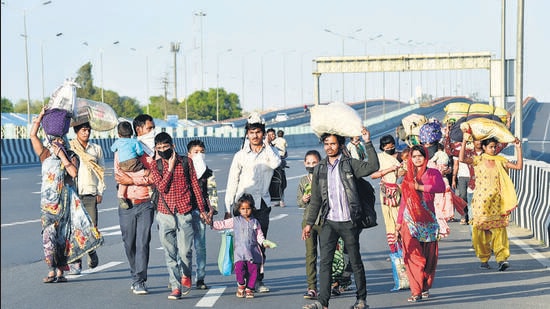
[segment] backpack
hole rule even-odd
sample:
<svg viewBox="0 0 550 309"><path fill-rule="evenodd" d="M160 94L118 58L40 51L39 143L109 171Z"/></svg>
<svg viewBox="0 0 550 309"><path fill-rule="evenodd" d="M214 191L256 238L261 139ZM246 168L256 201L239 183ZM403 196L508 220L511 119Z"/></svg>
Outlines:
<svg viewBox="0 0 550 309"><path fill-rule="evenodd" d="M359 227L364 229L373 227L377 226L377 215L375 209L375 190L373 186L368 181L361 177L354 177L355 182L357 191L359 196L360 206L359 218L352 218ZM348 164L348 168L353 172L353 170L351 167L350 160L342 160L342 163L346 162ZM354 212L351 209L350 214Z"/></svg>
<svg viewBox="0 0 550 309"><path fill-rule="evenodd" d="M153 186L151 197L151 202L153 206L153 209L157 210L159 202L160 194L156 186ZM182 158L183 167L186 178L190 181L188 158L185 156L180 156L181 160ZM163 173L163 168L162 159L157 159L156 161L157 169L160 175L164 174ZM167 194L171 186L172 180L173 179L170 179L168 184L164 193ZM191 199L193 202L194 194L192 188L190 191L191 193ZM162 199L166 206L167 206L165 200L164 202L164 198L162 198Z"/></svg>

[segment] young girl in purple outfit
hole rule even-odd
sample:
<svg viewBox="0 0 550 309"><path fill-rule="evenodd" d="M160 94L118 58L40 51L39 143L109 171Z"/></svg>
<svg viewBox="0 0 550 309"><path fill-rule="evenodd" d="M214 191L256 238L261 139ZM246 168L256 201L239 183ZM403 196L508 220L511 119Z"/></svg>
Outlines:
<svg viewBox="0 0 550 309"><path fill-rule="evenodd" d="M262 257L260 244L267 248L274 248L277 244L265 239L258 220L252 216L256 210L253 196L245 192L239 199L233 211L234 217L228 219L213 222L212 228L216 230L233 229L235 234L234 241L234 263L235 273L238 285L236 296L242 298L254 298L254 290L258 273L258 269L262 262Z"/></svg>

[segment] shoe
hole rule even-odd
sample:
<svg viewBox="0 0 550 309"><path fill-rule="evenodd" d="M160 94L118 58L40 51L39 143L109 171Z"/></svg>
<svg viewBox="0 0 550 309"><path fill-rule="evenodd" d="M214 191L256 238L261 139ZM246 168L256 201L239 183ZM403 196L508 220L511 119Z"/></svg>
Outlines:
<svg viewBox="0 0 550 309"><path fill-rule="evenodd" d="M254 291L248 288L246 288L245 292L245 296L247 299L254 298Z"/></svg>
<svg viewBox="0 0 550 309"><path fill-rule="evenodd" d="M508 267L509 269L509 263L506 261L504 261L499 263L498 271L505 271Z"/></svg>
<svg viewBox="0 0 550 309"><path fill-rule="evenodd" d="M168 296L168 299L173 300L177 300L182 298L181 292L179 288L178 290L177 288L173 290L172 291Z"/></svg>
<svg viewBox="0 0 550 309"><path fill-rule="evenodd" d="M313 303L304 305L302 308L303 309L323 309L323 307L321 303L317 301L316 301Z"/></svg>
<svg viewBox="0 0 550 309"><path fill-rule="evenodd" d="M236 291L236 296L239 298L244 298L245 296L245 286L243 285L238 285L237 292Z"/></svg>
<svg viewBox="0 0 550 309"><path fill-rule="evenodd" d="M429 291L423 291L421 295L422 295L422 299L428 299L429 297Z"/></svg>
<svg viewBox="0 0 550 309"><path fill-rule="evenodd" d="M76 262L69 265L69 272L66 274L71 275L80 275L81 273L81 262Z"/></svg>
<svg viewBox="0 0 550 309"><path fill-rule="evenodd" d="M270 289L266 286L264 285L262 281L258 281L258 285L257 283L258 288L257 289L259 293L266 293L270 291Z"/></svg>
<svg viewBox="0 0 550 309"><path fill-rule="evenodd" d="M132 290L134 294L139 295L144 295L148 294L148 291L146 286L144 282L137 282L132 285Z"/></svg>
<svg viewBox="0 0 550 309"><path fill-rule="evenodd" d="M97 254L95 250L89 253L88 266L88 267L92 269L98 266L99 262L99 259Z"/></svg>
<svg viewBox="0 0 550 309"><path fill-rule="evenodd" d="M201 290L205 290L209 288L204 282L204 280L198 280L196 283L196 288Z"/></svg>
<svg viewBox="0 0 550 309"><path fill-rule="evenodd" d="M313 289L308 289L304 294L304 298L307 299L313 299L313 300L317 299L318 295L317 291Z"/></svg>
<svg viewBox="0 0 550 309"><path fill-rule="evenodd" d="M188 295L191 290L191 278L189 277L182 276L181 283L182 287L181 292L182 295Z"/></svg>
<svg viewBox="0 0 550 309"><path fill-rule="evenodd" d="M126 209L125 210L130 208L130 206L128 202L125 198L118 198L119 203L119 207L122 209Z"/></svg>
<svg viewBox="0 0 550 309"><path fill-rule="evenodd" d="M422 295L414 295L410 296L407 300L409 302L418 302L422 300Z"/></svg>
<svg viewBox="0 0 550 309"><path fill-rule="evenodd" d="M350 309L367 309L370 307L367 304L366 300L357 299L355 303Z"/></svg>
<svg viewBox="0 0 550 309"><path fill-rule="evenodd" d="M489 266L488 262L482 262L479 267L481 269L490 269L490 264Z"/></svg>

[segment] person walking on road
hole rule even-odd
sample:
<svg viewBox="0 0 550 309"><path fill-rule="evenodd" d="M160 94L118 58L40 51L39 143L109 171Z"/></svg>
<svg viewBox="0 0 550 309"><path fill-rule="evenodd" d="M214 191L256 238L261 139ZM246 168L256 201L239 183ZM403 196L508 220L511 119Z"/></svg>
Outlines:
<svg viewBox="0 0 550 309"><path fill-rule="evenodd" d="M445 192L445 184L439 170L427 167L428 161L428 151L423 145L413 145L411 149L406 173L401 187L402 191L402 196L397 219L397 237L401 237L404 261L412 295L408 298L407 302L416 302L429 298L429 290L432 286L434 280L438 257L438 237L439 227L435 212L434 204L435 194Z"/></svg>
<svg viewBox="0 0 550 309"><path fill-rule="evenodd" d="M96 226L93 225L90 217L82 205L73 180L77 177L79 160L75 153L67 149L66 136L47 135L48 141L46 147L37 136L45 111L44 107L34 121L30 131L30 139L34 152L39 158L42 166L41 187L41 209L42 239L45 260L49 270L47 277L43 278L43 283L58 283L67 282L64 272L69 270L68 263L72 263L101 245L103 240ZM73 249L68 251L68 247Z"/></svg>
<svg viewBox="0 0 550 309"><path fill-rule="evenodd" d="M379 169L378 157L370 140L370 132L363 127L362 134L369 160L362 161L348 157L342 154L345 144L345 137L333 134L325 133L320 138L327 156L315 168L313 172L311 197L310 204L311 209L308 214L305 226L302 231L302 239L305 240L311 236L311 232L318 216L321 216L320 246L321 250L320 269L320 286L319 301L304 306L303 308L310 309L328 308L331 294L332 272L332 266L337 243L339 238L341 237L348 252L354 276L356 288L356 303L350 308L357 309L368 308L366 282L364 266L361 258L359 238L362 229L356 222L361 219L351 215L360 213L360 199L355 178L365 177L370 175Z"/></svg>
<svg viewBox="0 0 550 309"><path fill-rule="evenodd" d="M312 227L310 238L309 236L305 241L306 254L305 252L306 270L307 290L303 297L306 299L317 299L318 294L317 283L317 262L318 252L319 236L321 228L318 221ZM304 210L302 225L302 230L305 226L310 208L311 190L311 186L313 174L313 170L318 164L321 159L320 153L316 150L310 150L305 154L304 161L304 165L308 174L300 179L297 191L297 204L299 208L303 208Z"/></svg>
<svg viewBox="0 0 550 309"><path fill-rule="evenodd" d="M202 198L205 202L205 211L210 219L217 212L213 205L217 206L218 202L215 177L212 170L205 164L205 144L200 140L196 139L190 141L187 145L187 156L192 159L199 185L201 189ZM206 224L201 218L197 202L193 199L192 224L194 232L194 237L193 244L196 255L196 287L202 290L209 289L205 283L206 267ZM190 262L192 260L192 249L188 253Z"/></svg>
<svg viewBox="0 0 550 309"><path fill-rule="evenodd" d="M76 138L70 141L71 149L79 156L79 166L76 184L78 191L79 197L90 217L94 226L98 227L98 204L102 204L103 194L105 190L104 173L105 165L102 147L95 143L90 142L91 126L89 122L86 122L73 127L76 134ZM88 267L93 269L99 265L99 259L95 250L94 250L89 252L88 257ZM70 274L79 275L82 269L81 260L71 264Z"/></svg>
<svg viewBox="0 0 550 309"><path fill-rule="evenodd" d="M137 295L144 295L149 293L146 284L150 250L151 232L151 228L154 218L154 209L150 197L150 187L152 180L149 173L145 173L141 176L131 176L121 171L118 164L118 156L115 152L114 165L114 172L117 183L128 185L127 193L129 208L125 209L118 207L118 212L121 232L125 251L129 264L132 278L131 291ZM140 141L145 154L139 158L145 166L150 166L154 156L154 150L155 125L151 116L146 114L140 114L133 121L133 125L137 138Z"/></svg>
<svg viewBox="0 0 550 309"><path fill-rule="evenodd" d="M517 195L513 184L508 174L508 169L522 170L523 160L521 143L517 137L514 143L517 155L517 159L515 163L509 161L505 158L496 154L498 142L494 137L480 141L484 152L481 156L465 157L465 146L469 135L465 133L459 155L459 161L473 166L475 171L475 188L471 206L473 215L472 224L472 242L477 257L481 260L480 269L491 269L488 262L493 251L498 265L498 271L505 271L509 266L508 259L510 255L509 242L506 228L509 224L509 215L518 205Z"/></svg>
<svg viewBox="0 0 550 309"><path fill-rule="evenodd" d="M263 257L260 247L271 248L276 247L276 244L266 239L263 234L260 223L254 216L256 211L254 199L251 194L245 193L238 199L233 212L234 217L226 219L222 221L216 221L212 223L212 228L216 230L233 229L235 234L234 243L234 268L238 286L236 296L240 298L254 298L254 292L258 273L258 269L262 263Z"/></svg>
<svg viewBox="0 0 550 309"><path fill-rule="evenodd" d="M157 156L160 157L150 169L153 181L159 193L156 220L159 226L159 237L165 253L165 259L172 291L167 298L175 301L190 292L192 283L192 269L190 252L193 244L194 236L192 209L194 199L198 207L200 220L203 220L206 224L210 224L211 220L209 216L205 211L205 203L192 160L186 156L181 156L176 153L172 138L167 132L161 132L155 136L155 148ZM158 162L162 164L161 172L157 167Z"/></svg>
<svg viewBox="0 0 550 309"><path fill-rule="evenodd" d="M234 155L229 172L228 177L225 199L226 214L224 218L227 219L231 217L231 211L233 206L237 203L240 196L245 193L251 194L254 199L255 205L260 205L256 213L256 218L259 222L264 236L267 237L269 225L269 216L271 208L268 204L270 200L269 187L273 175L273 171L282 163L278 153L275 152L273 148L264 137L265 133L265 122L258 113L253 113L249 118L246 125L246 137L248 141L241 150ZM269 292L269 288L263 284L264 276L264 265L260 265L256 290L261 293ZM265 252L265 248L261 246L264 264L266 259Z"/></svg>

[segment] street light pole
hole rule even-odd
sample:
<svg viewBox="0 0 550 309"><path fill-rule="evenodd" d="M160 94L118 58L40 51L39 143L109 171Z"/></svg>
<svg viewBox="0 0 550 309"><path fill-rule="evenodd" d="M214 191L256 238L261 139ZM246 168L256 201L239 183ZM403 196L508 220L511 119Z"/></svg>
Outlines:
<svg viewBox="0 0 550 309"><path fill-rule="evenodd" d="M224 52L230 52L233 50L231 49L227 49L227 50L220 52L217 55L217 61L216 80L216 122L219 122L219 59L220 55Z"/></svg>
<svg viewBox="0 0 550 309"><path fill-rule="evenodd" d="M342 57L346 56L345 55L345 39L348 38L354 39L355 38L351 35L346 35L339 33L333 31L329 29L324 29L324 31L330 33L339 37L342 39ZM344 79L345 74L346 73L342 72L342 103L346 102L345 101L345 94L344 90L345 82L345 77ZM352 34L362 31L362 27L352 32Z"/></svg>
<svg viewBox="0 0 550 309"><path fill-rule="evenodd" d="M200 11L195 13L194 14L194 15L200 18L200 53L201 73L201 90L204 90L204 52L203 43L204 45L203 36L203 17L207 15L206 14L205 12Z"/></svg>

